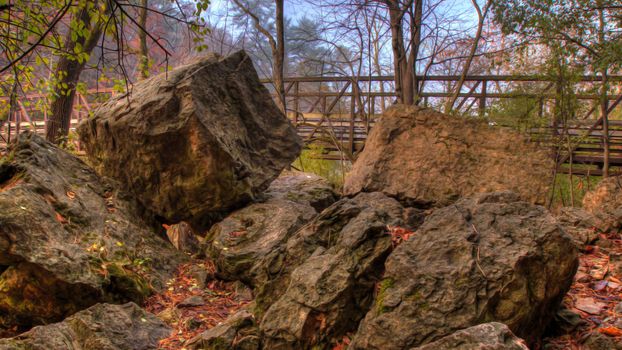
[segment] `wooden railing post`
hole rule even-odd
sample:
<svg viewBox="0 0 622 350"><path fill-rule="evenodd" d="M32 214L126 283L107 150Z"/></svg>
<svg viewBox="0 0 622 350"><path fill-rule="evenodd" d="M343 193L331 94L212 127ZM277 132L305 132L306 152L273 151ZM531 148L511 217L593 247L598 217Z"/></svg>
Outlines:
<svg viewBox="0 0 622 350"><path fill-rule="evenodd" d="M294 127L297 127L298 123L299 107L299 81L295 81L294 92L294 119L293 123Z"/></svg>
<svg viewBox="0 0 622 350"><path fill-rule="evenodd" d="M479 117L484 117L485 115L486 106L487 88L487 80L483 80L482 83L481 91L481 95L479 101Z"/></svg>
<svg viewBox="0 0 622 350"><path fill-rule="evenodd" d="M354 127L356 112L356 99L358 95L358 82L353 79L351 89L350 110L349 133L348 148L351 153L354 153Z"/></svg>

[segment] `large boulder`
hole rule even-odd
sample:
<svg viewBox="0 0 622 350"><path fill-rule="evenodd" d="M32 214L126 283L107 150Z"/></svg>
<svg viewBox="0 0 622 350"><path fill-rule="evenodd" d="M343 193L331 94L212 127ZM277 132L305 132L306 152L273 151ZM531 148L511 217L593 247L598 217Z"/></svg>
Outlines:
<svg viewBox="0 0 622 350"><path fill-rule="evenodd" d="M36 327L29 331L13 338L0 339L0 350L47 350L51 349L76 350L147 350L156 349L160 340L169 336L171 331L163 322L153 315L146 312L132 302L124 305L98 304L79 312L59 323Z"/></svg>
<svg viewBox="0 0 622 350"><path fill-rule="evenodd" d="M436 205L441 206L446 205L461 197L476 193L509 190L516 192L526 201L543 204L549 186L553 164L546 152L516 133L497 127L491 127L483 121L447 115L425 108L401 105L388 109L374 126L366 142L364 149L358 157L345 181L344 192L349 195L363 191L368 192L379 191L412 205L425 206Z"/></svg>
<svg viewBox="0 0 622 350"><path fill-rule="evenodd" d="M482 323L495 321L504 323L518 336L533 344L540 336L555 313L571 284L578 265L577 251L572 242L545 208L522 201L509 191L477 195L460 200L453 205L437 210L428 217L413 237L397 247L387 260L385 273L373 307L361 323L349 349L403 349L423 345L462 329Z"/></svg>
<svg viewBox="0 0 622 350"><path fill-rule="evenodd" d="M464 329L456 332L431 343L418 347L412 350L529 350L523 340L517 337L509 330L507 326L501 323L493 322L482 324Z"/></svg>
<svg viewBox="0 0 622 350"><path fill-rule="evenodd" d="M252 200L268 186L298 155L301 149L301 141L294 129L273 101L268 91L259 80L250 58L242 50L224 58L213 55L135 84L131 94L113 98L98 109L93 117L79 125L80 139L90 160L98 172L119 180L137 197L144 206L168 223L175 223L186 220L198 227L222 213L227 212Z"/></svg>
<svg viewBox="0 0 622 350"><path fill-rule="evenodd" d="M261 318L260 328L264 336L264 347L271 349L297 349L315 346L326 346L333 341L354 330L373 302L374 287L383 274L385 260L393 248L393 237L389 234L390 228L397 226L413 230L421 219L420 212L404 208L395 200L380 193L364 193L352 198L342 199L318 215L315 219L295 233L282 250L272 255L274 259L266 273L268 282L258 288L257 309Z"/></svg>
<svg viewBox="0 0 622 350"><path fill-rule="evenodd" d="M89 167L76 157L52 145L38 136L23 133L17 142L12 144L8 156L0 160L0 326L25 328L38 324L60 321L66 316L101 301L141 301L154 289L162 288L184 257L167 242L148 229L146 224L134 215L134 207L112 182L101 178Z"/></svg>
<svg viewBox="0 0 622 350"><path fill-rule="evenodd" d="M327 181L315 175L303 173L288 173L281 176L271 184L262 202L257 202L235 211L211 228L206 237L207 247L207 254L216 264L219 277L229 280L239 280L255 288L265 282L266 274L262 272L272 268L270 254L280 250L291 236L304 224L311 220L320 211L337 200L337 195Z"/></svg>
<svg viewBox="0 0 622 350"><path fill-rule="evenodd" d="M594 215L596 219L596 226L603 231L608 231L622 228L622 177L616 176L603 179L594 190L587 192L583 198L583 208Z"/></svg>

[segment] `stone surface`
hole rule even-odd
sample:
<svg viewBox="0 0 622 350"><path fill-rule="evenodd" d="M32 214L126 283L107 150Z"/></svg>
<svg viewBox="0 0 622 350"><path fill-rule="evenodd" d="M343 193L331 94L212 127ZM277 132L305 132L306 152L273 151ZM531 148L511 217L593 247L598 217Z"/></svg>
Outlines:
<svg viewBox="0 0 622 350"><path fill-rule="evenodd" d="M517 337L511 332L507 326L501 323L492 322L482 324L464 329L451 334L431 343L412 349L421 350L529 350L523 340Z"/></svg>
<svg viewBox="0 0 622 350"><path fill-rule="evenodd" d="M139 199L144 207L152 211L168 224L187 220L196 227L201 227L223 213L239 207L255 198L297 157L301 149L301 141L292 126L275 104L267 89L261 84L251 61L245 52L240 51L224 58L213 55L135 84L130 95L118 96L103 104L92 117L79 126L80 139L91 161L99 172L119 180Z"/></svg>
<svg viewBox="0 0 622 350"><path fill-rule="evenodd" d="M577 251L570 239L546 209L519 200L515 194L506 191L477 195L463 199L450 206L437 210L428 217L412 238L399 245L387 260L385 273L373 307L361 323L349 349L402 349L423 345L462 329L484 322L503 322L518 336L533 345L554 315L571 284L578 265Z"/></svg>
<svg viewBox="0 0 622 350"><path fill-rule="evenodd" d="M261 343L259 333L255 324L254 316L247 309L242 309L229 317L222 323L202 333L189 341L185 344L185 348L189 349L198 350L208 349L213 350L259 350Z"/></svg>
<svg viewBox="0 0 622 350"><path fill-rule="evenodd" d="M265 283L265 274L261 271L270 270L272 264L271 255L280 251L292 234L316 215L318 211L333 203L338 197L326 180L311 174L290 172L279 177L269 188L262 202L254 203L234 212L212 227L206 236L207 248L207 255L212 258L217 267L219 277L229 280L240 280L252 287Z"/></svg>
<svg viewBox="0 0 622 350"><path fill-rule="evenodd" d="M589 335L583 344L583 349L588 350L622 350L622 342L614 338L599 333L595 330Z"/></svg>
<svg viewBox="0 0 622 350"><path fill-rule="evenodd" d="M52 349L67 350L149 350L157 348L159 340L167 337L170 333L170 329L158 318L146 312L132 302L124 305L98 304L79 312L59 323L36 327L29 331L13 338L0 339L0 350L48 350Z"/></svg>
<svg viewBox="0 0 622 350"><path fill-rule="evenodd" d="M585 247L585 245L592 244L598 239L598 233L595 228L596 224L596 218L590 213L581 208L563 207L556 216L557 220L562 226L565 232L571 237L578 248L581 249Z"/></svg>
<svg viewBox="0 0 622 350"><path fill-rule="evenodd" d="M38 136L27 133L20 136L18 142L12 144L9 155L0 161L0 326L27 328L33 325L59 321L65 317L100 301L126 302L133 301L139 302L154 289L162 287L184 257L167 242L149 229L134 213L133 207L122 192L118 191L112 182L101 178L89 167L76 157L55 147Z"/></svg>
<svg viewBox="0 0 622 350"><path fill-rule="evenodd" d="M267 195L273 198L280 198L290 200L302 204L307 204L311 206L319 213L339 199L339 195L335 191L329 181L315 174L295 171L284 171L270 186L267 191Z"/></svg>
<svg viewBox="0 0 622 350"><path fill-rule="evenodd" d="M446 115L429 109L413 106L395 106L387 111L373 127L363 150L358 157L345 181L344 192L349 195L363 191L367 192L380 191L407 203L421 206L446 205L461 197L476 193L504 190L512 190L529 202L543 203L550 183L552 163L547 153L517 134L501 128L492 128L482 121Z"/></svg>
<svg viewBox="0 0 622 350"><path fill-rule="evenodd" d="M622 228L622 177L615 176L604 179L598 184L594 190L587 192L583 198L583 208L594 215L596 218L596 226L603 231L608 231Z"/></svg>
<svg viewBox="0 0 622 350"><path fill-rule="evenodd" d="M188 223L184 222L180 222L180 223L168 226L166 226L166 233L169 240L173 245L177 249L185 253L194 254L200 251L200 244L198 239L193 229Z"/></svg>
<svg viewBox="0 0 622 350"><path fill-rule="evenodd" d="M388 233L387 226L399 226L413 230L421 219L419 212L404 208L395 200L380 193L362 193L353 198L343 199L326 209L312 221L301 229L288 241L284 251L277 254L267 274L266 283L258 289L257 311L267 310L261 319L260 326L264 336L264 347L270 349L295 349L326 346L331 342L354 330L373 302L374 285L381 279L384 262L392 249L392 238Z"/></svg>

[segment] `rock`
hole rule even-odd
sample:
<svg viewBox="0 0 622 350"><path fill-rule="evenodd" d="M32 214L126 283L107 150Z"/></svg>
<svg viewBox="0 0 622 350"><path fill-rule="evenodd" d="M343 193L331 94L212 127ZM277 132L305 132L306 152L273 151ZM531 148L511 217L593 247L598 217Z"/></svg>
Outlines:
<svg viewBox="0 0 622 350"><path fill-rule="evenodd" d="M229 317L222 323L202 333L189 341L185 344L185 348L190 349L237 350L259 350L261 342L259 334L255 324L254 316L246 309L242 309Z"/></svg>
<svg viewBox="0 0 622 350"><path fill-rule="evenodd" d="M575 308L584 312L594 315L600 314L603 309L608 305L602 302L599 302L590 297L586 297L584 298L578 298L574 304Z"/></svg>
<svg viewBox="0 0 622 350"><path fill-rule="evenodd" d="M580 208L563 207L556 216L556 217L566 233L571 237L579 249L583 249L586 245L593 244L598 238L598 233L595 229L596 224L594 216L590 213Z"/></svg>
<svg viewBox="0 0 622 350"><path fill-rule="evenodd" d="M335 201L337 196L326 180L314 175L302 173L290 173L278 178L269 188L265 195L264 202L254 203L234 212L211 228L206 237L207 247L206 254L212 258L217 267L218 276L227 280L240 280L253 288L264 282L262 271L270 268L271 260L266 258L271 253L279 251L295 231L309 221L317 214L317 209L322 209Z"/></svg>
<svg viewBox="0 0 622 350"><path fill-rule="evenodd" d="M353 198L343 199L326 209L316 218L297 232L287 243L284 252L274 258L276 262L269 265L268 283L258 288L257 310L267 310L261 319L260 328L264 336L264 347L270 349L296 349L317 346L322 347L354 330L373 302L373 291L377 281L381 279L384 261L392 249L392 238L388 233L387 226L401 226L413 230L420 218L415 211L405 209L395 200L380 193L362 193Z"/></svg>
<svg viewBox="0 0 622 350"><path fill-rule="evenodd" d="M174 225L167 226L166 229L167 236L169 240L173 245L177 249L181 251L189 254L193 254L199 252L199 248L200 244L197 238L193 229L188 223L184 222L179 223Z"/></svg>
<svg viewBox="0 0 622 350"><path fill-rule="evenodd" d="M201 306L205 305L205 301L201 296L195 295L187 298L182 301L178 304L177 303L177 307L183 308L184 307L192 307Z"/></svg>
<svg viewBox="0 0 622 350"><path fill-rule="evenodd" d="M243 50L224 58L212 55L190 64L137 83L132 88L132 94L112 98L97 110L94 117L87 120L79 126L80 139L90 160L99 172L119 180L139 199L144 207L152 211L167 223L186 221L197 227L202 227L216 216L241 206L257 197L299 154L302 144L294 129L273 101L268 91L259 80L250 58Z"/></svg>
<svg viewBox="0 0 622 350"><path fill-rule="evenodd" d="M239 280L253 287L259 285L263 276L261 272L264 268L269 268L270 262L266 257L286 243L288 238L299 228L314 217L316 213L312 207L287 200L279 199L270 199L262 203L255 203L234 212L212 227L206 237L206 242L211 242L207 247L206 255L213 259L217 267L217 275L221 278L228 280Z"/></svg>
<svg viewBox="0 0 622 350"><path fill-rule="evenodd" d="M11 146L9 155L0 161L0 326L8 327L17 326L23 330L37 324L60 321L67 316L101 301L122 302L132 301L140 302L155 289L162 288L185 258L167 242L146 228L146 224L135 216L132 203L107 180L101 178L78 158L52 145L34 134L25 133Z"/></svg>
<svg viewBox="0 0 622 350"><path fill-rule="evenodd" d="M577 251L572 242L545 208L521 201L510 191L476 195L463 199L450 206L437 210L428 217L412 238L399 245L387 260L385 273L373 307L361 323L349 349L402 349L423 345L462 329L484 322L503 322L518 336L533 344L539 338L554 315L571 284L578 265Z"/></svg>
<svg viewBox="0 0 622 350"><path fill-rule="evenodd" d="M295 171L284 171L270 186L267 191L267 195L273 198L280 198L290 200L298 203L311 205L317 212L320 212L332 204L340 198L329 181L315 174Z"/></svg>
<svg viewBox="0 0 622 350"><path fill-rule="evenodd" d="M583 319L579 314L569 309L563 307L558 310L546 333L549 335L562 335L569 334L580 328L588 325L588 322Z"/></svg>
<svg viewBox="0 0 622 350"><path fill-rule="evenodd" d="M476 193L509 190L516 192L525 200L535 203L544 203L551 177L550 170L553 164L548 154L519 134L498 127L492 128L483 121L446 115L426 108L399 105L387 110L372 129L366 141L365 147L358 157L344 183L344 195L351 195L362 191L367 192L379 191L396 198L410 205L425 206L435 205L440 206L446 205L461 197Z"/></svg>
<svg viewBox="0 0 622 350"><path fill-rule="evenodd" d="M412 349L421 350L529 350L523 340L517 337L511 332L507 326L501 323L492 322L470 327L456 332L431 343Z"/></svg>
<svg viewBox="0 0 622 350"><path fill-rule="evenodd" d="M157 348L159 340L168 337L171 331L165 324L156 317L146 312L132 302L123 305L97 304L85 310L79 312L59 323L36 327L29 331L13 338L0 339L0 349L13 350L18 349L41 350L55 349L78 350L148 350Z"/></svg>
<svg viewBox="0 0 622 350"><path fill-rule="evenodd" d="M596 218L596 226L600 229L605 232L622 228L622 178L618 176L603 179L594 190L587 192L583 198L583 208L594 215Z"/></svg>
<svg viewBox="0 0 622 350"><path fill-rule="evenodd" d="M583 345L583 349L590 350L622 350L622 342L613 338L607 336L596 331L594 331L588 336Z"/></svg>

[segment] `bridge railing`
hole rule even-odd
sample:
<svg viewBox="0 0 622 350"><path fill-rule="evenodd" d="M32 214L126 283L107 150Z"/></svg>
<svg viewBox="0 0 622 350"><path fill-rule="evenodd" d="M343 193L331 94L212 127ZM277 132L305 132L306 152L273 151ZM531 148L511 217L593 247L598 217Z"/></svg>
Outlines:
<svg viewBox="0 0 622 350"><path fill-rule="evenodd" d="M571 136L573 141L569 151L557 150L558 163L579 162L596 166L593 174L597 174L604 161L604 146L603 119L608 121L615 115L621 115L619 106L622 101L622 76L612 76L608 78L611 88L606 98L607 104L606 118L599 114L601 97L597 92L601 79L596 76L585 76L575 80L576 99L585 107L562 126L549 120L558 97L556 93L557 82L550 78L538 76L480 75L467 77L454 105L455 112L470 117L487 116L502 101L512 100L531 101L531 108L526 113L535 113L543 122L543 127L528 130L535 139L551 146L554 140L550 137ZM324 158L355 160L356 154L362 149L368 133L377 117L397 99L392 76L325 77L294 77L285 79L285 85L288 116L307 144L318 143L325 151ZM18 99L16 107L0 130L0 147L24 129L29 128L43 133L47 123L49 102L44 94L31 94ZM453 94L453 89L461 77L452 75L418 76L422 86L419 94L420 104L441 109ZM90 90L85 94L77 94L72 117L72 127L88 116L103 101L116 93L112 88ZM608 137L609 163L614 166L622 166L622 139L619 126L613 120L608 123L611 127ZM263 80L267 87L272 91L270 80ZM8 97L0 97L0 103L7 103Z"/></svg>

